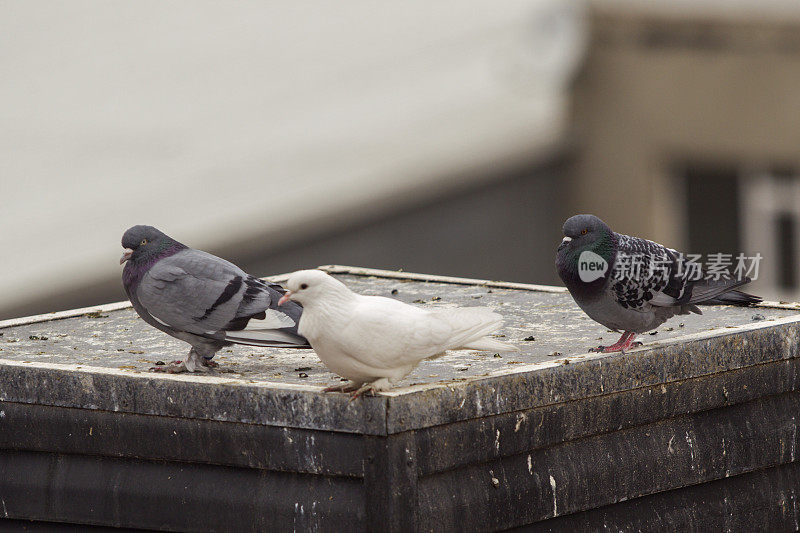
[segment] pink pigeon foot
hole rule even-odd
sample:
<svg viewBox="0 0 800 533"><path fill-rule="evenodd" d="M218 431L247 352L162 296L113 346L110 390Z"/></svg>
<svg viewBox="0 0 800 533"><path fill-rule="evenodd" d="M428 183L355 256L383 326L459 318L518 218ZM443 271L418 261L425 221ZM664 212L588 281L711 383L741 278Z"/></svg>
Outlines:
<svg viewBox="0 0 800 533"><path fill-rule="evenodd" d="M151 372L168 373L172 374L179 373L188 372L185 363L179 360L178 361L174 361L167 365L161 365L152 367L148 370Z"/></svg>
<svg viewBox="0 0 800 533"><path fill-rule="evenodd" d="M323 389L323 392L349 392L356 391L361 385L356 383L349 381L343 384L327 387Z"/></svg>
<svg viewBox="0 0 800 533"><path fill-rule="evenodd" d="M636 335L635 333L626 331L616 343L610 346L598 346L597 348L593 348L588 351L593 352L600 352L605 353L620 352L624 353L628 349L643 344L640 342L633 342L633 340Z"/></svg>

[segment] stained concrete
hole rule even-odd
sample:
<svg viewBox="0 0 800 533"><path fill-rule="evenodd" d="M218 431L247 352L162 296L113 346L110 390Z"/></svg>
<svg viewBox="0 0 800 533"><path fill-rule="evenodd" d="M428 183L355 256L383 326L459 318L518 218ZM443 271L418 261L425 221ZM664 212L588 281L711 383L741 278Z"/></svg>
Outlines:
<svg viewBox="0 0 800 533"><path fill-rule="evenodd" d="M497 335L519 347L519 353L456 351L435 360L424 361L394 389L377 397L394 403L391 410L376 405L374 397L350 404L347 394L320 392L323 387L338 384L341 378L327 370L311 350L268 349L239 346L221 350L215 359L221 365L216 371L188 376L168 376L147 371L158 361L167 362L185 357L189 346L145 324L130 307L87 314L0 328L0 373L9 378L0 384L0 398L156 414L167 414L348 431L385 432L401 431L410 423L415 427L529 407L533 401L550 402L626 387L637 368L647 367L657 374L671 365L676 353L685 353L687 343L709 343L720 348L678 364L674 379L719 371L737 363L723 348L747 330L772 331L797 316L794 309L704 306L704 314L674 317L652 334L640 336L645 345L626 354L588 354L589 347L612 344L619 336L586 317L565 291L556 288L497 283L485 284L452 278L445 282L403 278L404 274L367 270L366 275L335 274L355 292L389 297L423 307L486 306L505 316L505 324ZM56 383L83 383L83 395L57 386L43 390L41 381L53 378ZM533 378L561 387L562 392L529 390ZM377 409L374 419L366 420L356 404ZM294 397L299 403L286 413L281 407L283 398ZM508 397L500 395L498 390L525 384ZM425 407L435 400L441 409L433 412ZM337 415L323 412L326 408L343 410ZM747 356L741 366L759 362ZM223 410L215 413L213 404ZM126 396L127 406L119 403ZM24 379L36 375L36 381Z"/></svg>
<svg viewBox="0 0 800 533"><path fill-rule="evenodd" d="M339 275L338 278L358 293L390 297L408 303L431 309L459 306L482 306L491 308L504 316L506 325L498 332L502 340L518 345L520 352L495 357L493 353L473 351L452 351L445 357L424 362L400 383L399 387L416 384L442 384L479 378L517 366L572 358L586 353L591 346L613 344L620 336L588 318L574 303L568 293L560 294L479 286L383 279L372 276ZM147 372L156 362L182 359L188 354L188 345L145 324L132 309L126 309L1 329L0 358L18 361L71 364L118 369L132 373ZM324 387L336 384L339 378L327 370L312 351L235 346L221 350L215 358L221 367L210 375L245 381L279 385L290 383ZM638 338L645 343L644 349L655 349L665 341L699 333L711 335L728 333L730 328L747 324L769 325L774 320L796 314L794 310L741 308L726 306L706 306L702 316L695 315L675 317L658 329L656 334L644 334ZM753 320L758 315L764 316L764 321Z"/></svg>
<svg viewBox="0 0 800 533"><path fill-rule="evenodd" d="M518 354L456 353L423 364L394 390L352 401L346 393L321 393L322 386L338 382L309 352L237 348L221 353L219 373L169 376L146 371L155 360L181 357L188 347L145 325L123 304L0 323L0 498L6 519L178 530L481 531L535 526L541 530L645 529L714 530L797 530L798 384L800 380L800 316L794 303L747 308L707 307L703 316L675 317L646 340L644 346L624 354L588 354L587 347L615 340L615 336L583 316L563 289L332 266L329 270L360 293L388 295L423 306L486 305L505 315L504 339L521 346ZM752 498L736 497L744 489ZM160 513L142 513L158 506Z"/></svg>

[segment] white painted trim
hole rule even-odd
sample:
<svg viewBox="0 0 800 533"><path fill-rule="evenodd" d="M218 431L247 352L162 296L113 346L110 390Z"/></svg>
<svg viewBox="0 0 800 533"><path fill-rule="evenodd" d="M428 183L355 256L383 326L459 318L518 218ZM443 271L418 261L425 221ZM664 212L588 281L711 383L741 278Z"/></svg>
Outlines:
<svg viewBox="0 0 800 533"><path fill-rule="evenodd" d="M492 287L558 293L566 292L565 288L559 287L477 279L452 277L446 276L403 272L339 265L326 265L318 267L319 269L332 274L348 274L360 276L370 276L393 279L399 279L468 285L478 285ZM10 319L0 321L0 329L4 328L75 317L92 312L107 312L130 308L130 302L122 301L102 305ZM285 273L272 276L263 277L264 280L275 283L285 281L291 273ZM800 309L800 304L795 308Z"/></svg>
<svg viewBox="0 0 800 533"><path fill-rule="evenodd" d="M238 378L216 376L199 373L188 373L174 374L143 371L124 370L108 367L101 367L82 364L47 363L36 361L24 361L5 359L0 359L0 366L9 367L32 368L66 371L77 371L89 373L119 376L123 376L136 379L151 379L155 378L176 381L223 385L241 387L252 387L276 389L287 389L311 392L318 392L324 387L291 383L281 383L266 381L250 381Z"/></svg>
<svg viewBox="0 0 800 533"><path fill-rule="evenodd" d="M0 329L4 328L63 319L75 317L89 313L115 311L131 307L130 302L122 301L94 306L36 315L9 319L0 321Z"/></svg>
<svg viewBox="0 0 800 533"><path fill-rule="evenodd" d="M568 292L565 287L490 280L470 278L466 278L367 268L343 265L322 265L317 268L331 274L346 274L360 276L370 276L388 279L408 280L502 288L560 294ZM130 308L131 304L127 301L122 301L89 307L9 319L0 321L0 329L75 317L89 313L98 312L110 312ZM754 307L785 309L800 311L800 302L783 302L765 301ZM277 283L284 281L289 277L290 273L285 273L272 276L262 277L266 281Z"/></svg>
<svg viewBox="0 0 800 533"><path fill-rule="evenodd" d="M470 278L465 278L428 274L423 274L400 271L392 271L340 265L324 265L317 268L331 274L349 274L363 276L371 276L383 278L409 280L456 284L467 285L473 285L553 293L564 293L568 290L564 287L520 283Z"/></svg>

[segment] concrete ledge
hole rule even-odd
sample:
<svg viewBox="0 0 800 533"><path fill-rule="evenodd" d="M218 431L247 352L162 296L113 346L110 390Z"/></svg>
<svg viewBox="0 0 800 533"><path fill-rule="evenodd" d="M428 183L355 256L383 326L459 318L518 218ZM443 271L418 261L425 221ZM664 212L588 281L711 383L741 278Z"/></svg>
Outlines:
<svg viewBox="0 0 800 533"><path fill-rule="evenodd" d="M243 347L220 353L221 371L210 375L171 376L146 372L155 361L184 357L188 347L145 325L124 303L0 323L0 473L1 517L145 528L285 528L297 523L327 531L347 527L375 530L486 530L552 522L582 529L607 518L618 524L649 523L623 520L613 508L635 500L662 510L703 485L742 478L723 487L763 483L756 471L778 481L794 479L797 431L800 318L794 305L769 305L758 308L707 307L702 316L675 317L654 335L644 335L645 346L625 354L588 354L587 347L615 340L614 335L585 317L561 288L331 266L325 267L359 292L386 295L427 306L488 305L507 317L502 335L522 348L519 354L456 353L422 364L398 389L350 403L348 395L321 392L321 387L338 382L312 354ZM163 516L143 518L137 510L148 501L141 488L159 484L158 499L183 503ZM85 507L66 496L96 475L116 481L96 486ZM216 512L210 513L205 479L236 488L217 494ZM716 522L699 512L680 514L688 527L739 522ZM796 499L787 499L785 515L787 528L798 514ZM774 494L788 494L775 490L763 494L763 509L775 509ZM176 475L187 490L162 480Z"/></svg>

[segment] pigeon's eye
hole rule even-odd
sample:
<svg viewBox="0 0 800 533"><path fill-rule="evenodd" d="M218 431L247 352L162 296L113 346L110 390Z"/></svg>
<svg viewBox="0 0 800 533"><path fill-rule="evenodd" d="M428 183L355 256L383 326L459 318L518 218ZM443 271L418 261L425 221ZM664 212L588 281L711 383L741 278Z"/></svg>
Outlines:
<svg viewBox="0 0 800 533"><path fill-rule="evenodd" d="M309 286L305 283L301 284L300 287L301 291L303 289L307 289L308 287Z"/></svg>
<svg viewBox="0 0 800 533"><path fill-rule="evenodd" d="M581 232L582 235L586 235L588 233L588 229L583 229Z"/></svg>
<svg viewBox="0 0 800 533"><path fill-rule="evenodd" d="M149 242L148 241L147 239L142 239L141 243L139 244L141 245L145 245Z"/></svg>

